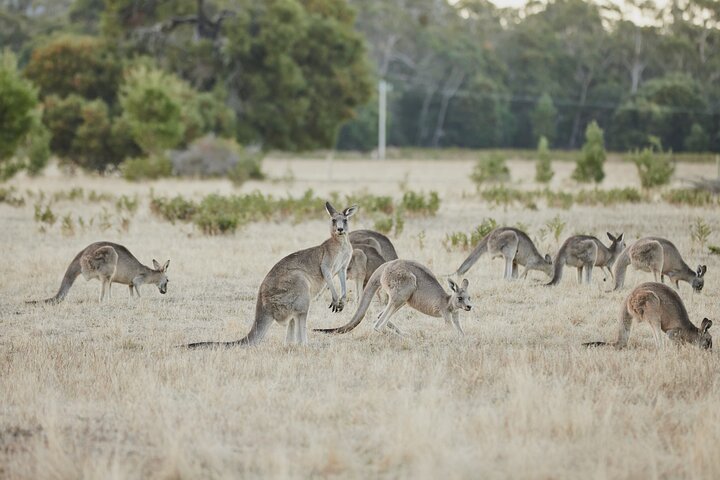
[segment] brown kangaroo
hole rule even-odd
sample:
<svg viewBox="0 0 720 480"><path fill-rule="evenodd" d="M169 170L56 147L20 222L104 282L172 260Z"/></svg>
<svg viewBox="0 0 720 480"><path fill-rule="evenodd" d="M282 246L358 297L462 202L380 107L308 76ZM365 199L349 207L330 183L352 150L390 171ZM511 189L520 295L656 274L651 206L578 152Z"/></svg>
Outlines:
<svg viewBox="0 0 720 480"><path fill-rule="evenodd" d="M554 261L554 274L552 279L546 286L558 285L562 277L563 269L565 265L577 267L578 284L583 284L583 269L586 284L590 284L592 280L592 269L596 266L609 271L612 277L611 267L625 247L622 233L616 237L608 232L606 233L612 244L607 248L597 237L584 235L576 235L568 238L561 247Z"/></svg>

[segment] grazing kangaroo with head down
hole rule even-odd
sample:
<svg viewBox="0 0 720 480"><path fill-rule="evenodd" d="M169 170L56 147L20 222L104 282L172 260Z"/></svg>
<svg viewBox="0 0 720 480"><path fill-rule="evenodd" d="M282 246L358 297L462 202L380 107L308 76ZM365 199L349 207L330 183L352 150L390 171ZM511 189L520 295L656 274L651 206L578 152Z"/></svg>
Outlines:
<svg viewBox="0 0 720 480"><path fill-rule="evenodd" d="M484 253L489 252L493 258L502 256L505 260L504 278L508 280L518 277L518 265L526 267L521 277L525 278L530 270L539 270L551 277L553 273L552 261L549 255L541 256L534 244L527 234L518 229L510 227L498 227L484 237L457 270L456 275L462 275L468 271Z"/></svg>
<svg viewBox="0 0 720 480"><path fill-rule="evenodd" d="M712 349L712 339L708 331L713 322L705 317L702 322L700 328L695 327L691 322L682 301L677 292L663 284L649 281L638 286L624 300L619 313L620 326L617 341L610 344L603 342L591 342L583 345L590 346L612 345L618 348L624 348L627 344L633 320L648 322L653 330L653 334L657 348L661 348L664 343L663 332L671 340L677 343L688 343L704 349Z"/></svg>
<svg viewBox="0 0 720 480"><path fill-rule="evenodd" d="M384 235L378 232L367 230L360 230L349 234L350 241L354 249L351 261L347 270L348 279L355 280L358 301L360 300L364 288L371 276L378 267L384 263L398 258L394 247L391 241Z"/></svg>
<svg viewBox="0 0 720 480"><path fill-rule="evenodd" d="M345 333L354 329L363 319L375 293L382 288L389 297L388 303L376 322L374 327L376 331L381 331L386 324L397 333L401 332L390 320L390 317L406 304L419 311L433 317L442 317L447 325L453 325L459 334L465 335L459 323L459 310L469 311L472 307L467 290L468 282L465 278L460 285L448 278L452 293L447 294L431 271L417 262L405 260L394 260L383 264L373 273L364 292L357 310L349 323L339 328L323 329L314 330L326 333Z"/></svg>
<svg viewBox="0 0 720 480"><path fill-rule="evenodd" d="M577 267L577 276L579 285L583 283L583 269L586 284L590 284L592 280L592 269L596 266L606 270L612 275L611 269L615 261L625 247L622 233L616 237L607 232L607 236L612 242L610 247L606 247L599 239L593 236L577 235L570 237L563 243L554 261L554 274L552 280L545 285L550 286L558 285L562 277L563 269L565 265Z"/></svg>
<svg viewBox="0 0 720 480"><path fill-rule="evenodd" d="M143 284L153 284L157 286L161 294L165 294L167 290L168 279L166 272L169 265L169 260L162 266L154 259L152 269L140 263L130 252L126 247L110 242L95 242L79 252L68 267L62 281L60 288L55 296L42 301L49 304L57 304L63 301L78 275L82 273L87 280L94 278L100 278L103 283L102 299L104 295L104 291L106 283L118 283L128 285L132 296L134 291L140 296L138 287ZM114 274L110 275L114 263ZM37 300L27 303L39 303ZM115 252L114 256L111 251Z"/></svg>
<svg viewBox="0 0 720 480"><path fill-rule="evenodd" d="M662 283L666 274L678 290L680 280L684 281L690 284L694 291L699 292L704 288L704 276L707 270L706 265L698 265L697 270L692 270L685 262L675 245L667 239L656 237L643 237L625 248L618 258L615 264L615 291L623 287L627 266L631 264L638 270L654 273L656 282L658 273Z"/></svg>
<svg viewBox="0 0 720 480"><path fill-rule="evenodd" d="M331 218L330 238L320 245L295 252L285 257L273 266L261 283L257 297L255 319L249 333L241 340L226 342L203 342L188 344L189 348L216 346L254 345L260 342L274 321L287 326L286 342L307 344L306 320L311 300L317 296L325 285L330 289L332 296L331 308L333 312L343 311L346 295L346 269L352 254L352 249L348 236L348 219L358 210L355 205L340 212L336 211L330 203L326 201L326 209ZM333 276L340 275L341 293L339 297L333 284Z"/></svg>
<svg viewBox="0 0 720 480"><path fill-rule="evenodd" d="M364 244L370 244L376 247L383 258L387 261L393 260L398 258L395 248L389 238L383 234L372 230L358 230L350 233L349 238L350 241L353 246Z"/></svg>

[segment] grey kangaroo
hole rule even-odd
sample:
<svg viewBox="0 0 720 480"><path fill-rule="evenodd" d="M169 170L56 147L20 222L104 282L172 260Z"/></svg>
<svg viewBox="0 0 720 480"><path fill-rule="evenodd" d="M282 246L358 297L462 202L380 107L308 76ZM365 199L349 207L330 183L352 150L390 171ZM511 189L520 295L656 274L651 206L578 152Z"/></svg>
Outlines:
<svg viewBox="0 0 720 480"><path fill-rule="evenodd" d="M358 307L350 322L342 327L327 329L314 329L320 332L341 334L353 330L363 319L376 292L382 288L389 297L387 305L378 318L374 327L376 331L381 331L385 325L400 335L400 330L390 321L390 317L406 304L426 315L444 318L446 325L453 325L459 334L464 335L459 319L459 310L471 311L472 305L467 291L468 283L467 278L459 285L451 279L447 279L453 293L447 294L431 271L426 267L414 261L402 260L394 260L381 265L372 275Z"/></svg>
<svg viewBox="0 0 720 480"><path fill-rule="evenodd" d="M563 243L554 261L554 274L552 280L545 285L550 286L558 285L562 277L564 265L577 267L577 276L579 285L583 283L583 270L585 283L590 284L592 280L592 271L595 266L605 269L612 275L611 269L615 261L625 247L622 233L616 237L607 231L607 236L611 240L611 244L608 248L595 236L579 235L570 237Z"/></svg>
<svg viewBox="0 0 720 480"><path fill-rule="evenodd" d="M138 287L143 284L153 284L157 286L161 294L166 294L169 281L166 273L169 266L169 260L162 266L154 259L152 269L140 263L126 247L115 243L103 241L91 244L77 254L67 269L58 291L55 296L41 302L49 304L57 304L63 301L78 276L82 273L86 279L99 278L103 281L103 292L100 299L104 296L105 284L116 283L129 285L130 295L133 296L133 291L140 296ZM109 275L114 264L114 274ZM28 303L39 303L37 300Z"/></svg>
<svg viewBox="0 0 720 480"><path fill-rule="evenodd" d="M623 287L627 268L629 264L641 271L652 272L657 280L658 272L662 283L667 275L678 290L680 280L684 281L690 284L694 291L701 292L704 286L704 277L708 267L699 264L696 270L691 269L683 259L680 253L674 244L666 239L658 237L643 237L625 248L616 261L614 270L615 282L614 291Z"/></svg>
<svg viewBox="0 0 720 480"><path fill-rule="evenodd" d="M378 267L384 263L398 258L394 247L391 241L384 235L378 232L367 230L352 231L349 236L351 243L354 248L352 258L347 270L347 277L356 283L357 299L359 301L362 295L363 290L371 276Z"/></svg>
<svg viewBox="0 0 720 480"><path fill-rule="evenodd" d="M330 289L332 296L330 308L333 312L343 311L346 297L346 270L352 254L352 248L348 238L349 218L358 211L355 205L339 212L327 201L326 209L331 219L330 238L320 245L295 252L285 257L273 266L261 283L257 297L255 319L249 333L243 339L227 342L202 342L188 344L187 348L226 346L224 347L254 345L260 342L274 322L287 326L286 343L307 344L306 322L311 300L317 296L325 285ZM333 284L333 278L337 273L340 279L341 291L339 297Z"/></svg>
<svg viewBox="0 0 720 480"><path fill-rule="evenodd" d="M457 270L456 275L464 275L484 253L489 252L493 258L504 257L505 263L504 278L508 280L518 277L518 264L526 268L521 277L525 278L530 270L538 270L543 272L549 277L553 275L552 261L550 256L546 254L544 257L540 254L532 241L526 233L518 229L510 227L498 227L484 237Z"/></svg>
<svg viewBox="0 0 720 480"><path fill-rule="evenodd" d="M712 324L711 320L704 318L699 329L694 326L691 322L682 301L677 292L662 283L648 282L638 286L623 301L619 314L619 331L617 340L613 343L599 342L584 343L585 346L594 346L611 345L619 349L626 347L634 318L639 322L647 322L652 328L656 346L659 350L664 344L663 332L672 341L678 343L688 343L707 350L712 349L712 338L708 331Z"/></svg>

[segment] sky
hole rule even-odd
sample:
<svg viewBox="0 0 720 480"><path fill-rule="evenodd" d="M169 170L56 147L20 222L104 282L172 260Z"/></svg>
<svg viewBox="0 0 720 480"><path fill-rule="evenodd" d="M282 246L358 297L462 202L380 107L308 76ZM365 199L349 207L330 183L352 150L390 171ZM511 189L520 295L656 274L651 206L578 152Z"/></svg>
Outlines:
<svg viewBox="0 0 720 480"><path fill-rule="evenodd" d="M511 7L515 8L520 7L526 4L528 0L489 0L498 7ZM647 24L651 21L643 17L641 13L637 11L628 11L630 20L637 24ZM654 0L654 3L659 7L663 7L667 4L669 0ZM605 0L606 2L621 5L625 4L625 0Z"/></svg>

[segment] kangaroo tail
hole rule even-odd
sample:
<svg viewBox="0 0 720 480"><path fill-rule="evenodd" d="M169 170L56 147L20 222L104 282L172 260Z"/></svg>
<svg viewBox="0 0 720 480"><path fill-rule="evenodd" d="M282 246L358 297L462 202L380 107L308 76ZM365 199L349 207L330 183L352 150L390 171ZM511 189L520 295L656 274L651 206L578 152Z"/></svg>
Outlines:
<svg viewBox="0 0 720 480"><path fill-rule="evenodd" d="M614 269L615 285L613 290L618 290L624 286L624 281L627 268L630 263L629 250L631 246L627 246L621 253L615 261Z"/></svg>
<svg viewBox="0 0 720 480"><path fill-rule="evenodd" d="M562 278L564 268L567 254L568 238L563 244L559 250L553 263L554 270L552 279L545 286L553 286L558 285Z"/></svg>
<svg viewBox="0 0 720 480"><path fill-rule="evenodd" d="M271 315L266 314L259 295L256 305L256 311L255 320L248 334L243 338L235 341L223 342L198 342L185 345L185 347L190 349L205 348L210 348L242 346L250 346L257 345L263 339L274 319Z"/></svg>
<svg viewBox="0 0 720 480"><path fill-rule="evenodd" d="M371 276L363 292L363 294L357 309L351 320L345 325L337 328L321 329L313 329L313 331L325 333L341 334L349 332L359 325L363 319L376 292L380 289L381 283L380 279L388 263L385 263L380 266Z"/></svg>
<svg viewBox="0 0 720 480"><path fill-rule="evenodd" d="M457 275L461 275L467 272L476 262L480 257L482 255L487 252L487 248L489 233L478 244L471 253L464 261L458 269L456 273Z"/></svg>
<svg viewBox="0 0 720 480"><path fill-rule="evenodd" d="M607 342L598 341L596 342L587 342L582 344L582 346L589 347L591 347L612 346L612 344Z"/></svg>
<svg viewBox="0 0 720 480"><path fill-rule="evenodd" d="M56 295L47 299L38 301L28 301L27 304L38 304L42 303L56 305L63 301L74 282L81 272L81 267L80 260L85 250L79 252L68 267L62 280L61 285Z"/></svg>

